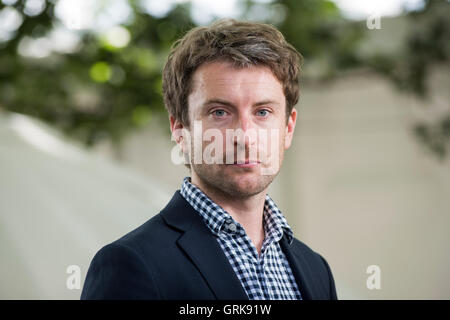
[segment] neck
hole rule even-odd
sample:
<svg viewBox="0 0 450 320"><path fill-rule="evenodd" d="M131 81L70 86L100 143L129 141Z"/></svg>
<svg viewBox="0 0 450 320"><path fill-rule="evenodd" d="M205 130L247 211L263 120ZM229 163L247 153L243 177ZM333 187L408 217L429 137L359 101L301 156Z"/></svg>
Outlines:
<svg viewBox="0 0 450 320"><path fill-rule="evenodd" d="M257 250L259 255L260 253L264 238L263 217L263 213L266 193L267 189L258 194L246 197L233 197L220 190L209 187L205 184L196 176L192 174L191 182L204 192L212 201L219 205L231 215L233 219L241 225Z"/></svg>

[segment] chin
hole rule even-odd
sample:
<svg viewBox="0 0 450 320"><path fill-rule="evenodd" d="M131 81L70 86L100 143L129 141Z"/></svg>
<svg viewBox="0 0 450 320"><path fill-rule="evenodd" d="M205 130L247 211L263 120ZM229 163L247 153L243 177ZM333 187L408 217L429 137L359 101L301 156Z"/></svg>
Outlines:
<svg viewBox="0 0 450 320"><path fill-rule="evenodd" d="M235 197L247 197L256 195L266 190L267 188L273 180L275 176L262 176L256 173L236 173L226 176L222 176L222 187L226 192Z"/></svg>
<svg viewBox="0 0 450 320"><path fill-rule="evenodd" d="M222 165L216 166L194 165L193 168L197 175L204 185L217 191L225 193L233 197L247 197L256 195L266 190L275 177L277 175L261 175L259 170L236 170L235 168L227 167Z"/></svg>

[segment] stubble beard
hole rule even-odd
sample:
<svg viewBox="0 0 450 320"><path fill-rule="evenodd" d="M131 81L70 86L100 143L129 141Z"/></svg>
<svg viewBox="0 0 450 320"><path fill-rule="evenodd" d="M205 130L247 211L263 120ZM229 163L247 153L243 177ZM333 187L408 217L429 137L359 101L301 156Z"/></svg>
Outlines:
<svg viewBox="0 0 450 320"><path fill-rule="evenodd" d="M269 175L254 175L247 179L240 179L239 175L237 174L232 177L225 175L221 167L226 166L225 164L203 165L191 165L191 170L194 170L198 178L205 187L210 191L234 198L247 198L259 194L265 190L275 178L277 174Z"/></svg>
<svg viewBox="0 0 450 320"><path fill-rule="evenodd" d="M240 198L248 198L256 195L266 190L278 174L284 157L284 150L281 146L285 145L283 139L280 141L278 170L272 174L261 174L261 167L257 172L250 175L245 171L248 169L244 169L242 175L235 173L230 175L225 171L232 170L238 170L240 169L227 168L228 164L194 164L192 160L190 166L191 170L193 170L203 186L208 190L217 194L220 194L225 197ZM192 147L191 153L192 155L194 151Z"/></svg>

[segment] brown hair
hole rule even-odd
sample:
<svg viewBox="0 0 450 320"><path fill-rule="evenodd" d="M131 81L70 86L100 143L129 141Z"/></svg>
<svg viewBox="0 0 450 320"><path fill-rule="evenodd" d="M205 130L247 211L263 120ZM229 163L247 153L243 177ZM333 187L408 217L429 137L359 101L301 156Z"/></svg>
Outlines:
<svg viewBox="0 0 450 320"><path fill-rule="evenodd" d="M256 65L268 66L283 86L286 103L286 116L288 117L299 98L299 76L302 57L293 46L286 42L282 34L274 27L267 24L237 21L232 19L223 19L207 27L197 27L191 30L182 38L176 41L173 45L163 71L163 89L165 105L170 115L189 128L188 99L191 89L191 79L194 72L201 64L218 60L226 60L241 68Z"/></svg>

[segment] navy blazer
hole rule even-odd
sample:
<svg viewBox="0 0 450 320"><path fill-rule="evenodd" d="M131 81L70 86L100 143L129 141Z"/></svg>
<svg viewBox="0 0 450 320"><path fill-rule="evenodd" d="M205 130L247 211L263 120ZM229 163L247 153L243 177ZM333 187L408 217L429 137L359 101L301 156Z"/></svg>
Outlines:
<svg viewBox="0 0 450 320"><path fill-rule="evenodd" d="M240 282L215 237L192 206L182 197L178 189L168 204L161 212L133 231L99 250L91 262L80 299L147 299L186 300L192 299L203 300L244 300L248 298ZM289 262L303 299L337 299L334 281L331 271L325 259L297 239L289 243L284 236L280 241L281 247Z"/></svg>

